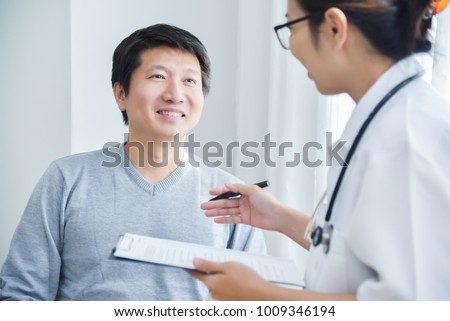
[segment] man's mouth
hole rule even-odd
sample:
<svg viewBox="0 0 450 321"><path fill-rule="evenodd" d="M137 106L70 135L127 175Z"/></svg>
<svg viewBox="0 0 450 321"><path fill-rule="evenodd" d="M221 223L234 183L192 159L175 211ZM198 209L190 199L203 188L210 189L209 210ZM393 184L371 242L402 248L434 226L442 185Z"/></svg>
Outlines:
<svg viewBox="0 0 450 321"><path fill-rule="evenodd" d="M157 111L158 114L167 116L172 117L177 117L182 118L180 117L185 117L185 114L179 111L178 111L161 110Z"/></svg>

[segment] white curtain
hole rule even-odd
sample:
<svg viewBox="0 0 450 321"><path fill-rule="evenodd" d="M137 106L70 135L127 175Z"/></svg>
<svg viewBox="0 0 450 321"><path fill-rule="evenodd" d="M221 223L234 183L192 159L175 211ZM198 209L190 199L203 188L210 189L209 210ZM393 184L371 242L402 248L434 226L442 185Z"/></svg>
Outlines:
<svg viewBox="0 0 450 321"><path fill-rule="evenodd" d="M450 8L448 8L437 16L436 30L435 35L435 43L433 53L433 65L431 82L434 88L435 88L449 100L450 100L450 24Z"/></svg>
<svg viewBox="0 0 450 321"><path fill-rule="evenodd" d="M273 30L274 25L285 22L286 1L274 0L268 1L248 0L239 2L240 24L238 37L239 55L238 79L236 84L238 93L236 109L238 134L238 142L261 142L263 137L270 134L270 141L277 145L271 149L270 158L277 166L271 166L264 161L267 157L261 147L257 150L261 160L258 166L250 168L236 167L236 175L248 182L254 182L265 179L270 181L270 191L284 203L307 212L311 212L315 201L317 173L323 170L304 165L303 146L313 141L317 141L319 104L319 97L314 85L299 62L293 58L289 51L282 49ZM307 253L302 248L283 235L272 232L265 232L269 254L290 258L296 260L300 270L304 269ZM315 153L314 147L308 155L308 161L314 162L320 153ZM236 164L245 157L236 154ZM295 162L300 154L300 163L294 167L291 163ZM279 148L284 143L286 147L282 156Z"/></svg>
<svg viewBox="0 0 450 321"><path fill-rule="evenodd" d="M275 142L277 147L284 143L292 143L293 147L285 150L284 156L280 155L280 151L275 147L271 150L271 158L276 164L275 168L262 162L255 168L237 168L236 172L238 176L249 182L265 177L271 182L270 191L284 203L310 214L326 187L327 168L325 154L327 140L326 133L332 133L333 142L339 137L355 105L348 95L326 96L319 95L314 85L299 62L286 50L282 49L273 31L273 26L285 22L286 1L274 0L268 1L248 0L240 2L239 67L237 84L238 94L236 110L238 129L238 141L243 142L256 140L261 142L261 137L270 133L271 141ZM436 32L436 45L431 57L424 59L424 63L432 63L432 72L428 77L435 87L450 96L450 43L449 38L450 8L438 17ZM288 238L278 233L266 232L269 254L295 259L302 273L307 259L307 253ZM318 142L323 149L312 148L308 154L308 159L304 159L303 147L310 142ZM288 162L293 160L296 153L300 153L301 162L295 167L289 166ZM307 164L318 160L322 162L321 166L315 167ZM259 151L262 160L264 158L263 151ZM237 163L241 158L237 154Z"/></svg>

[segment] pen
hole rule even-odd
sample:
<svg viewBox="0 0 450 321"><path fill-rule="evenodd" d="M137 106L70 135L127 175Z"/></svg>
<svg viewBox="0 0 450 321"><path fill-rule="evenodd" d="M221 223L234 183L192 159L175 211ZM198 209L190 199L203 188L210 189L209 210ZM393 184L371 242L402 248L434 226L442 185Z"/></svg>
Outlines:
<svg viewBox="0 0 450 321"><path fill-rule="evenodd" d="M221 194L209 200L211 201L223 199L229 198L241 195L240 193L231 192L228 192ZM264 181L255 184L253 185L259 186L260 188L264 188L270 185L268 181Z"/></svg>

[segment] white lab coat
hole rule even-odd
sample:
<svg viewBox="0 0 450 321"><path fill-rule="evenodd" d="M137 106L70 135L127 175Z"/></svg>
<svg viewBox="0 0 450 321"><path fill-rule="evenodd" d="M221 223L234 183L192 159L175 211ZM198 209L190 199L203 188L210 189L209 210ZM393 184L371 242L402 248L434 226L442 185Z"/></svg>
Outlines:
<svg viewBox="0 0 450 321"><path fill-rule="evenodd" d="M354 293L361 300L450 300L450 104L444 100L422 78L413 81L392 97L374 119L364 135L351 161L336 200L331 220L334 228L329 254L325 255L322 246L312 247L305 277L307 289L331 293ZM396 63L374 84L357 105L341 137L341 141L347 141L345 155L365 119L385 94L403 80L419 72L422 68L413 56ZM330 169L328 180L329 187L334 187L341 168L336 162ZM327 205L321 207L318 219L322 227ZM328 188L327 194L329 200L333 188Z"/></svg>

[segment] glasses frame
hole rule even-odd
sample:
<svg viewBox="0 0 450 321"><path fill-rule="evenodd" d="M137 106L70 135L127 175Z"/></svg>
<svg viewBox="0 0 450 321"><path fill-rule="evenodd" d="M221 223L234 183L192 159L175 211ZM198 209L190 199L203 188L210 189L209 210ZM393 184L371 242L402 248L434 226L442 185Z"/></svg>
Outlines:
<svg viewBox="0 0 450 321"><path fill-rule="evenodd" d="M292 26L293 25L311 18L314 14L314 13L305 16L288 22L283 24L278 25L274 27L274 30L280 43L280 44L284 49L289 50L290 48L289 46L285 46L283 43L283 42L279 33L279 29L280 30L284 28L288 28Z"/></svg>

